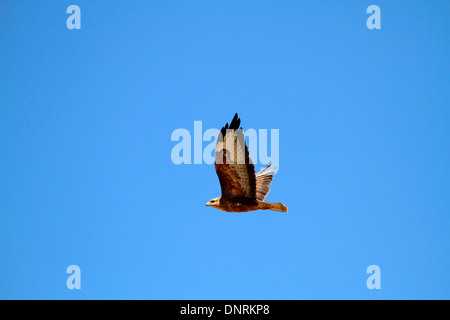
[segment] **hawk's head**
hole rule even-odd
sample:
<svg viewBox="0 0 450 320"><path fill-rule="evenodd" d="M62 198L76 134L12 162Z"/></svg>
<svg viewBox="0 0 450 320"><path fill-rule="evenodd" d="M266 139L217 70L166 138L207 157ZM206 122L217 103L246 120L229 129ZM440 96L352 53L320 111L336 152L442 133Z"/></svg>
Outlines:
<svg viewBox="0 0 450 320"><path fill-rule="evenodd" d="M218 208L220 205L220 197L217 197L212 199L206 203L206 206L215 207L213 208Z"/></svg>

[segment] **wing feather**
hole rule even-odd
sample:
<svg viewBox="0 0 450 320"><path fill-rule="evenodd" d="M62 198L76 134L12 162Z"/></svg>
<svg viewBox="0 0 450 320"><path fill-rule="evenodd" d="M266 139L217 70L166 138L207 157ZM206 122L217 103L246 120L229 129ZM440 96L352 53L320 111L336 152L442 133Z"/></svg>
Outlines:
<svg viewBox="0 0 450 320"><path fill-rule="evenodd" d="M270 164L269 164L259 172L256 175L256 199L259 201L264 201L265 197L266 197L270 190L269 185L271 184L273 177L275 168L268 170L267 169L272 165Z"/></svg>
<svg viewBox="0 0 450 320"><path fill-rule="evenodd" d="M238 197L245 197L253 199L257 198L257 191L255 169L249 155L248 149L246 145L243 130L240 126L240 120L236 113L230 125L226 124L222 129L217 140L215 160L215 168L220 182L222 194L222 198L227 199Z"/></svg>

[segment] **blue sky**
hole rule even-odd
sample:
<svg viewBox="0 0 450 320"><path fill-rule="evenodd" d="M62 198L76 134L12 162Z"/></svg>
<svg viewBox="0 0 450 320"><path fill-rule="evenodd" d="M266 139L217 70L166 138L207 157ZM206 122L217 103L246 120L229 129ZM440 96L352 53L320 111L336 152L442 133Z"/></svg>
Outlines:
<svg viewBox="0 0 450 320"><path fill-rule="evenodd" d="M0 299L449 299L449 159L449 3L440 1L211 1L1 1L0 31ZM280 129L280 165L267 200L287 204L288 214L264 211L245 214L231 214L205 207L206 201L221 194L218 180L212 165L174 165L170 155L175 143L170 138L174 129L185 128L193 132L194 121L202 121L204 129L221 128L238 111L244 128ZM68 30L66 7L74 4L81 8L81 30ZM69 290L66 285L68 265L78 265L81 270L81 290ZM368 290L366 267L377 264L381 270L381 290ZM381 7L381 31L366 28L368 5Z"/></svg>

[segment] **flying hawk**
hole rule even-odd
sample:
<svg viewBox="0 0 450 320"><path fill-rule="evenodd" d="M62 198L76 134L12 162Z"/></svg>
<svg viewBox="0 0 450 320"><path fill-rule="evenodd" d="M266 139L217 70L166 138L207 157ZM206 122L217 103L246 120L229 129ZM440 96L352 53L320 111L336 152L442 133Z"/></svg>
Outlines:
<svg viewBox="0 0 450 320"><path fill-rule="evenodd" d="M272 181L274 173L274 169L268 170L271 164L262 169L259 173L255 174L255 168L253 163L249 156L248 148L245 143L245 139L237 112L230 124L227 123L221 130L218 136L215 153L215 169L219 179L221 187L222 196L210 200L206 205L221 210L229 212L247 212L261 209L266 211L266 209L283 212L288 212L287 207L281 203L275 203L263 202L270 189L269 186Z"/></svg>

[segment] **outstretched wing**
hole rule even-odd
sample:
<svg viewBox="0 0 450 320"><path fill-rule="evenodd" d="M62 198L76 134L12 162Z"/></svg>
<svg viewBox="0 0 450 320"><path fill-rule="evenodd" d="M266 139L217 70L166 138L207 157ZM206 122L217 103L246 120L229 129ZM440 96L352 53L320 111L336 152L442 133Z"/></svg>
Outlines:
<svg viewBox="0 0 450 320"><path fill-rule="evenodd" d="M248 149L246 145L242 127L240 127L240 120L236 113L230 125L226 124L222 129L217 140L215 158L215 168L220 182L222 194L221 198L228 199L239 197L244 197L256 199L256 183L255 168L249 156Z"/></svg>
<svg viewBox="0 0 450 320"><path fill-rule="evenodd" d="M269 192L270 190L269 185L271 184L273 177L275 168L268 170L268 168L272 165L270 164L269 164L259 172L256 175L256 199L259 201L263 201Z"/></svg>

